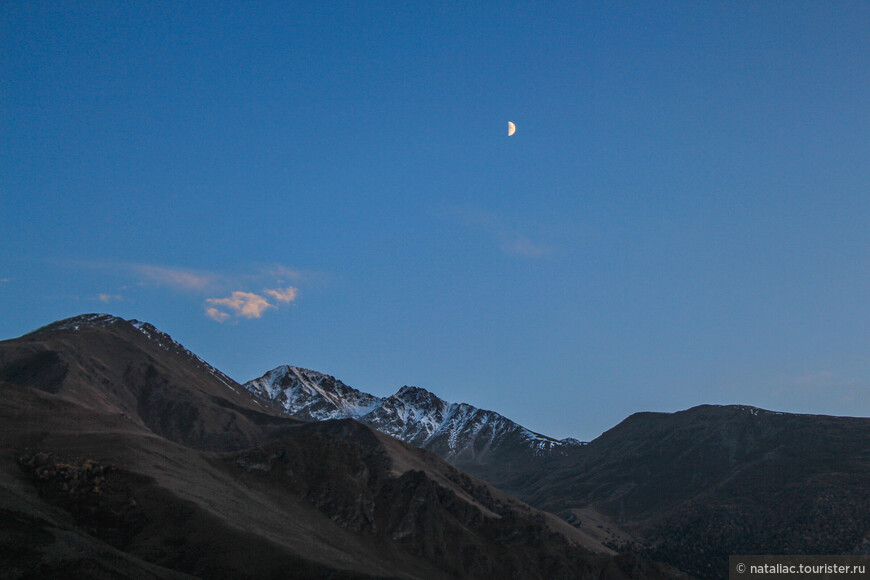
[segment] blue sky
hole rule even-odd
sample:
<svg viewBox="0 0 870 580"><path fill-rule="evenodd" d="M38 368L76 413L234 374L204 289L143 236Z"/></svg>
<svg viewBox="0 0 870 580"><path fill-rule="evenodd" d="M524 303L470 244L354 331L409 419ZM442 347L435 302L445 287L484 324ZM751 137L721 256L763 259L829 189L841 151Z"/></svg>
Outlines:
<svg viewBox="0 0 870 580"><path fill-rule="evenodd" d="M386 396L406 383L426 387L444 398L493 409L543 434L591 439L636 410L675 411L702 403L747 404L785 411L868 416L870 401L870 4L863 2L362 3L74 3L8 2L0 6L0 196L0 338L13 338L59 318L94 311L150 321L241 382L284 363L325 371L362 390Z"/></svg>

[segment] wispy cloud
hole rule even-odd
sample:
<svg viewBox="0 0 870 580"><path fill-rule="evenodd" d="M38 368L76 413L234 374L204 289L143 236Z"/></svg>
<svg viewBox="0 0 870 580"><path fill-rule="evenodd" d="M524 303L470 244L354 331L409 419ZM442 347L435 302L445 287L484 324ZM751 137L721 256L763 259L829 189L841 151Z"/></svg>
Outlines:
<svg viewBox="0 0 870 580"><path fill-rule="evenodd" d="M219 322L223 322L230 318L230 314L222 311L214 307L210 307L206 309L206 315L211 318Z"/></svg>
<svg viewBox="0 0 870 580"><path fill-rule="evenodd" d="M283 279L298 282L310 276L310 273L305 272L279 264L275 264L264 269L271 276L277 279Z"/></svg>
<svg viewBox="0 0 870 580"><path fill-rule="evenodd" d="M528 238L520 235L512 239L506 239L502 242L501 249L506 253L517 256L522 256L530 258L539 258L547 255L551 253L552 249L548 246L540 243L534 242Z"/></svg>
<svg viewBox="0 0 870 580"><path fill-rule="evenodd" d="M128 267L145 279L154 283L184 290L203 290L216 283L219 276L213 273L179 268L140 264L129 264Z"/></svg>
<svg viewBox="0 0 870 580"><path fill-rule="evenodd" d="M268 289L263 292L281 302L289 303L296 299L298 293L298 289L292 286L290 286L284 289Z"/></svg>
<svg viewBox="0 0 870 580"><path fill-rule="evenodd" d="M475 230L485 232L498 243L499 249L508 255L529 258L541 258L549 256L555 252L556 248L543 242L531 239L523 230L525 229L510 223L504 218L496 214L484 210L465 207L452 207L447 213L450 217Z"/></svg>
<svg viewBox="0 0 870 580"><path fill-rule="evenodd" d="M119 301L123 300L123 296L116 294L108 294L102 293L97 296L98 300L104 303L108 303L114 301Z"/></svg>
<svg viewBox="0 0 870 580"><path fill-rule="evenodd" d="M200 297L204 302L206 316L218 322L225 322L233 318L260 319L268 310L277 310L279 305L293 302L299 297L298 286L287 285L287 280L301 280L309 275L287 266L278 264L251 267L248 273L227 273L162 265L127 262L72 262L71 266L103 270L121 278L124 284L121 288L125 290L152 287L167 288ZM95 298L105 303L125 299L121 294L101 293ZM252 286L264 289L255 291L248 291Z"/></svg>
<svg viewBox="0 0 870 580"><path fill-rule="evenodd" d="M125 287L134 286L162 286L184 291L204 291L224 285L226 276L215 272L155 264L149 264L133 262L68 261L64 264L71 267L100 270L122 278Z"/></svg>

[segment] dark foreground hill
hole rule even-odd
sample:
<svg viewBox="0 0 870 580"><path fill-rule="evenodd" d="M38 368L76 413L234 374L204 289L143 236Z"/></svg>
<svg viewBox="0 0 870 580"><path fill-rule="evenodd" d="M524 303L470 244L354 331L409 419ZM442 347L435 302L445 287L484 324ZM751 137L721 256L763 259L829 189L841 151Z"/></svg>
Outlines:
<svg viewBox="0 0 870 580"><path fill-rule="evenodd" d="M217 451L240 449L265 441L299 423L278 412L270 406L254 399L237 383L187 350L167 335L149 324L103 315L85 315L54 323L18 339L0 342L0 380L15 385L30 387L106 416L118 415L128 420L131 429L144 431L193 448Z"/></svg>
<svg viewBox="0 0 870 580"><path fill-rule="evenodd" d="M612 546L629 549L672 564L699 577L726 577L728 554L845 554L870 552L870 419L776 413L746 406L703 406L676 413L637 413L584 447L583 454L503 483L504 488L539 508L558 513L582 528L604 517L613 529Z"/></svg>
<svg viewBox="0 0 870 580"><path fill-rule="evenodd" d="M60 322L21 338L0 343L0 577L81 578L612 578L675 577L674 570L631 555L599 555L583 546L584 534L555 517L534 509L445 463L437 457L350 420L302 423L263 403L150 325L93 315Z"/></svg>

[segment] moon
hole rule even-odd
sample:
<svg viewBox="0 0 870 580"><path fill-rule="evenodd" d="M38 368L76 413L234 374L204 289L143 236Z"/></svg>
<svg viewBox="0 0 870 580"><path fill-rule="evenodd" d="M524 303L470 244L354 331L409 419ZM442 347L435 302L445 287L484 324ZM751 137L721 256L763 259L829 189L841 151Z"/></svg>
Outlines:
<svg viewBox="0 0 870 580"><path fill-rule="evenodd" d="M516 131L516 127L514 123L512 122L508 122L508 136L512 136L515 132Z"/></svg>

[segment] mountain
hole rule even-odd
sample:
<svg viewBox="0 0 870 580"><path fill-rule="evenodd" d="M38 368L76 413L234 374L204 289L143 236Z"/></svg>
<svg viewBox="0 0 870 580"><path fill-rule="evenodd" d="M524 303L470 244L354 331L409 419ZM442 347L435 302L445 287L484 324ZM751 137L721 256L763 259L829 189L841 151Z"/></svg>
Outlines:
<svg viewBox="0 0 870 580"><path fill-rule="evenodd" d="M236 578L241 577L322 578L645 578L680 577L674 569L600 547L594 538L552 515L537 510L446 463L440 458L350 419L303 422L253 395L149 324L90 314L53 324L0 346L0 577L81 578Z"/></svg>
<svg viewBox="0 0 870 580"><path fill-rule="evenodd" d="M870 419L781 413L745 406L718 406L706 405L675 413L636 413L589 444L580 455L565 460L522 480L518 478L503 488L539 508L557 513L583 527L590 516L615 530L610 540L613 548L636 551L654 559L666 561L700 578L725 578L729 554L841 554L870 553Z"/></svg>
<svg viewBox="0 0 870 580"><path fill-rule="evenodd" d="M331 376L315 371L289 366L282 366L268 372L261 377L242 385L249 391L267 400L274 401L289 414L303 420L316 421L330 419L353 418L358 419L382 403L381 399L354 389Z"/></svg>
<svg viewBox="0 0 870 580"><path fill-rule="evenodd" d="M528 459L570 455L583 445L575 439L559 440L533 432L495 412L480 409L465 403L448 403L423 388L405 386L389 397L381 398L353 389L331 376L315 371L292 366L281 366L270 371L259 378L245 383L244 387L257 396L280 405L290 416L305 420L353 418L380 431L416 446L432 451L453 464L480 473L487 472L487 467L528 461Z"/></svg>
<svg viewBox="0 0 870 580"><path fill-rule="evenodd" d="M149 324L106 315L90 314L56 322L15 340L0 342L0 381L38 389L97 412L120 415L130 420L135 427L198 449L220 451L249 447L266 440L296 423L264 402L254 399L237 383Z"/></svg>
<svg viewBox="0 0 870 580"><path fill-rule="evenodd" d="M702 406L676 413L636 413L589 444L555 440L531 432L496 413L461 404L449 404L424 389L404 387L391 397L379 398L357 391L329 376L296 367L280 367L243 386L257 395L277 403L292 416L312 420L350 416L381 431L434 452L452 463L540 509L558 514L586 535L587 541L667 562L700 578L721 578L726 575L728 554L821 554L870 553L870 419L787 414L745 406Z"/></svg>

